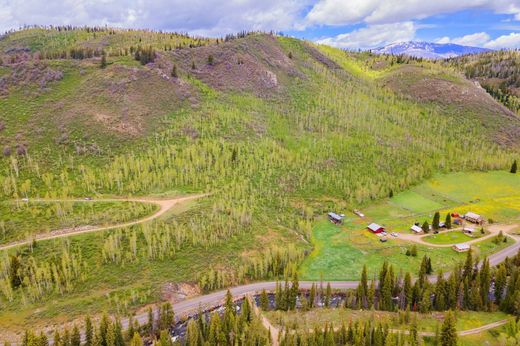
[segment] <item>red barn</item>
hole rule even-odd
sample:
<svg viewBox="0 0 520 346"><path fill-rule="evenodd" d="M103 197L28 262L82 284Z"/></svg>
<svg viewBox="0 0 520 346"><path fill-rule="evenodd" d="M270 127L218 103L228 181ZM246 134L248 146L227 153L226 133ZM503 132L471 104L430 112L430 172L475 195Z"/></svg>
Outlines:
<svg viewBox="0 0 520 346"><path fill-rule="evenodd" d="M373 223L369 225L368 228L370 231L377 234L377 233L381 233L385 231L385 228L375 223Z"/></svg>

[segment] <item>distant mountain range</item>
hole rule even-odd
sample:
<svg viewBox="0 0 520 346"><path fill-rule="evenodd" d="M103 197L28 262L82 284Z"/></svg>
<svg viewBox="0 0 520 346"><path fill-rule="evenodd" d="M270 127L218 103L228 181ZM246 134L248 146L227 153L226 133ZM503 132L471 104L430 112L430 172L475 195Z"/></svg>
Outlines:
<svg viewBox="0 0 520 346"><path fill-rule="evenodd" d="M378 48L372 50L372 52L379 54L389 54L398 55L402 54L410 56L432 59L441 59L455 57L463 55L480 53L490 51L490 49L484 48L466 46L450 43L444 44L425 42L419 42L412 41L408 42L402 42L394 43Z"/></svg>

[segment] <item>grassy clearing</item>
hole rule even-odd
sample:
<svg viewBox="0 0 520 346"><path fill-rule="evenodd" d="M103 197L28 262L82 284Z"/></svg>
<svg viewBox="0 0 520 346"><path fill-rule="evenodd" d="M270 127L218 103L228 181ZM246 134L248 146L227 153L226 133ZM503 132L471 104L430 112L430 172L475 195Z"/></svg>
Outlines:
<svg viewBox="0 0 520 346"><path fill-rule="evenodd" d="M425 241L434 244L452 244L463 243L472 240L477 239L481 236L480 232L475 232L475 237L471 237L461 231L447 231L445 232L441 232L437 234L434 234L421 238Z"/></svg>
<svg viewBox="0 0 520 346"><path fill-rule="evenodd" d="M60 229L87 226L94 226L111 225L139 219L158 210L159 206L152 204L125 201L117 202L90 201L80 202L21 202L8 201L0 203L0 244L28 238L34 235Z"/></svg>
<svg viewBox="0 0 520 346"><path fill-rule="evenodd" d="M352 310L341 308L316 308L305 312L299 311L273 311L263 312L272 323L283 328L288 327L292 329L297 328L301 330L308 330L323 326L327 323L339 327L343 324L347 325L351 322L372 320L377 323L384 323L388 324L390 328L408 330L410 323L405 323L400 318L398 313L381 311L359 310ZM456 316L456 326L458 331L473 329L487 324L506 319L512 319L514 317L502 312L489 312L457 311ZM411 312L411 321L416 321L419 331L430 332L434 332L437 326L442 324L444 317L443 312L435 312L423 314Z"/></svg>
<svg viewBox="0 0 520 346"><path fill-rule="evenodd" d="M393 198L369 206L362 210L366 215L366 219L360 219L349 212L342 228L325 221L318 223L313 230L312 242L315 246L314 250L301 266L300 271L302 278L317 280L322 276L329 280L344 280L357 279L364 263L371 273L376 273L385 259L404 271L415 273L424 254L430 256L435 270L449 271L453 265L464 258L465 254L457 254L450 248L437 248L417 245L420 254L416 257L405 256L406 251L412 244L390 236L388 243L381 243L378 237L368 232L365 227L371 222L376 222L386 227L389 232L410 232L409 227L415 222L431 221L435 210L441 210L443 217L449 210L463 213L470 210L480 212L476 205L486 205L490 214L482 213L486 217L490 217L501 222L515 222L520 215L520 208L514 203L507 203L520 197L520 189L515 189L520 183L520 176L504 172L491 172L487 173L471 173L461 174L457 173L439 176L404 192L398 194ZM448 244L461 243L473 239L458 231L440 233L424 238L434 244ZM481 256L488 255L505 247L510 243L495 244L492 238L473 244L473 249ZM466 181L464 177L474 184L471 190L464 187L465 193L457 190L457 184L464 185ZM506 213L501 207L505 208L511 218L500 217ZM475 195L475 191L482 191L482 194ZM476 238L481 236L477 229ZM480 202L466 204L476 200ZM496 203L497 199L503 203Z"/></svg>

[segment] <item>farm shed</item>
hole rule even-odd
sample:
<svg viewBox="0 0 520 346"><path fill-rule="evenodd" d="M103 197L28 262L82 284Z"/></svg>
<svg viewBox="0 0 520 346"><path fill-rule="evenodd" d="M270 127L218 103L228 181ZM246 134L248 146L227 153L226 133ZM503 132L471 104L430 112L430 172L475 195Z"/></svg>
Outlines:
<svg viewBox="0 0 520 346"><path fill-rule="evenodd" d="M378 234L376 233L381 233L385 231L385 228L375 223L371 223L367 228L372 232Z"/></svg>
<svg viewBox="0 0 520 346"><path fill-rule="evenodd" d="M475 229L471 227L464 227L463 230L466 233L473 234L471 233L475 232Z"/></svg>
<svg viewBox="0 0 520 346"><path fill-rule="evenodd" d="M483 223L484 219L478 214L471 212L469 212L464 215L464 219L467 221L474 223L479 224Z"/></svg>
<svg viewBox="0 0 520 346"><path fill-rule="evenodd" d="M339 215L333 212L329 212L328 215L330 221L336 224L341 224L344 217L344 215Z"/></svg>
<svg viewBox="0 0 520 346"><path fill-rule="evenodd" d="M468 244L455 244L454 246L453 244L453 249L458 252L465 252L470 250L470 245Z"/></svg>
<svg viewBox="0 0 520 346"><path fill-rule="evenodd" d="M421 233L423 232L422 228L416 225L414 225L409 229L411 230L415 233Z"/></svg>

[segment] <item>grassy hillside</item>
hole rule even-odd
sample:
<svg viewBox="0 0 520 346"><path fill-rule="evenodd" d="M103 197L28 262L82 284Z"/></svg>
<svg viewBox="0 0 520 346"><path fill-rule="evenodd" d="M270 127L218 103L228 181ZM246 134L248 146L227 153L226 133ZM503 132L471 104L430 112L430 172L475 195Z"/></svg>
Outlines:
<svg viewBox="0 0 520 346"><path fill-rule="evenodd" d="M136 31L109 33L81 29L64 31L33 29L9 34L0 40L2 55L0 114L0 141L4 147L0 165L0 194L2 199L96 195L144 195L204 191L212 194L195 206L146 225L120 230L39 243L36 248L12 250L2 256L0 320L11 318L12 326L21 327L27 323L60 322L66 310L70 319L82 313L104 310L127 312L164 297L168 283L187 282L209 290L244 281L275 277L295 271L309 249L313 222L330 209L358 207L407 188L440 171L464 171L508 168L516 157L519 138L509 135L520 128L520 120L505 115L493 100L474 97L469 105L462 99L452 106L442 107L442 94L435 101L407 91L397 82L412 69L453 86L464 85L462 92L478 90L457 73L425 62L393 63L365 54L351 54L294 39L256 33L224 42L196 41L198 47L160 48L169 35ZM101 68L101 57L72 59L69 50L92 45L102 41L108 66ZM7 279L12 256L18 256L26 282L12 290ZM135 60L130 47L155 47L154 60L144 65ZM62 273L75 273L58 280L36 274L59 262ZM69 52L62 57L37 53L52 50Z"/></svg>

